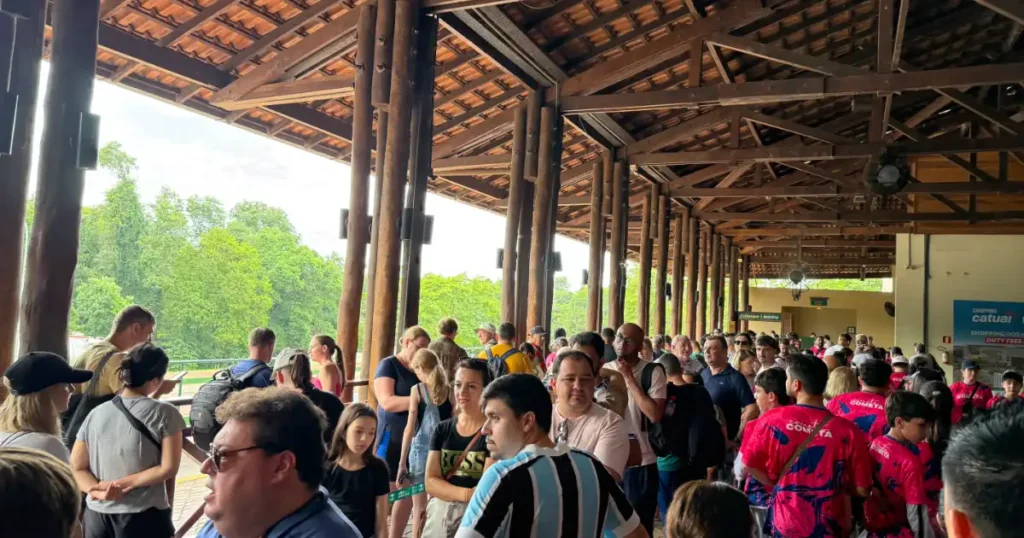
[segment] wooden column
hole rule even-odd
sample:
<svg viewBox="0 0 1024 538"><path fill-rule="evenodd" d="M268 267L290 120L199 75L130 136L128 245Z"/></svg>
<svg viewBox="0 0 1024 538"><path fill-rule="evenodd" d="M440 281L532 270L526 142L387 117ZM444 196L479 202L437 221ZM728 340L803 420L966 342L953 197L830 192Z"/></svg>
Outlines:
<svg viewBox="0 0 1024 538"><path fill-rule="evenodd" d="M721 263L722 252L721 243L721 236L712 233L710 237L710 249L711 257L709 261L710 283L709 301L710 311L710 329L721 328L721 309L719 305L722 296Z"/></svg>
<svg viewBox="0 0 1024 538"><path fill-rule="evenodd" d="M516 316L514 322L516 326L518 341L524 341L528 330L527 323L529 277L530 269L534 205L534 185L528 182L523 185L521 211L517 249L518 254L517 258L515 286L516 294Z"/></svg>
<svg viewBox="0 0 1024 538"><path fill-rule="evenodd" d="M593 174L591 182L591 210L589 254L588 287L587 326L588 331L600 331L600 309L602 289L603 243L605 232L604 219L602 215L603 203L603 159L597 159L593 166Z"/></svg>
<svg viewBox="0 0 1024 538"><path fill-rule="evenodd" d="M668 221L669 201L667 196L660 195L657 197L658 207L656 223L657 234L657 269L655 283L655 313L654 334L666 334L667 304L666 292L669 246L669 236Z"/></svg>
<svg viewBox="0 0 1024 538"><path fill-rule="evenodd" d="M750 296L750 256L745 254L742 258L741 272L742 278L742 283L740 297L741 301L739 307L740 312L749 312ZM749 330L749 321L743 320L740 324L743 331Z"/></svg>
<svg viewBox="0 0 1024 538"><path fill-rule="evenodd" d="M707 327L708 315L708 270L710 259L710 240L709 227L705 225L700 228L699 235L699 243L697 263L697 269L698 273L697 280L697 297L695 323L695 338L699 338L708 333Z"/></svg>
<svg viewBox="0 0 1024 538"><path fill-rule="evenodd" d="M370 370L375 372L380 360L394 352L401 238L400 233L404 190L407 178L410 135L410 119L413 100L411 84L416 58L414 30L418 8L416 0L399 0L395 7L394 41L392 75L398 83L392 84L389 102L387 143L384 159L384 175L378 231L377 269L375 275L375 302L372 320L371 362Z"/></svg>
<svg viewBox="0 0 1024 538"><path fill-rule="evenodd" d="M376 107L381 107L386 113L390 97L393 59L393 43L395 19L396 0L377 0L377 14L375 22L375 36L374 67L372 87L372 104ZM382 122L387 123L386 118Z"/></svg>
<svg viewBox="0 0 1024 538"><path fill-rule="evenodd" d="M527 112L525 107L521 106L516 109L513 124L513 142L511 162L508 204L506 215L506 226L503 256L501 320L515 323L516 260L517 256L516 248L519 233L524 177L526 139L526 118Z"/></svg>
<svg viewBox="0 0 1024 538"><path fill-rule="evenodd" d="M623 162L617 161L614 165L612 180L612 214L610 250L611 254L609 297L609 324L614 331L623 324L624 318L622 290L624 283L623 273L622 269L624 265L624 248L625 238L623 232L623 226L625 219L625 176L627 172Z"/></svg>
<svg viewBox="0 0 1024 538"><path fill-rule="evenodd" d="M657 196L657 186L653 185L651 191L645 197L642 203L642 221L639 248L640 248L640 260L637 307L637 324L648 334L651 329L650 318L651 278L653 247L651 238L655 236L652 232L652 221L656 220Z"/></svg>
<svg viewBox="0 0 1024 538"><path fill-rule="evenodd" d="M556 221L560 188L562 144L564 119L555 108L551 159L550 163L551 171L551 197L549 201L548 213L550 217L548 239L548 252L546 268L547 272L547 278L544 288L545 301L541 325L545 328L547 334L544 338L544 349L548 349L553 331L552 322L555 269L554 261Z"/></svg>
<svg viewBox="0 0 1024 538"><path fill-rule="evenodd" d="M368 4L362 8L358 24L356 62L355 93L353 97L353 136L351 162L350 200L347 227L347 239L343 286L339 307L337 341L342 351L346 377L352 380L355 376L355 364L366 259L367 242L369 235L368 202L372 131L372 86L374 43L374 27L376 12L374 5ZM346 402L352 401L352 387L346 387L343 397Z"/></svg>
<svg viewBox="0 0 1024 538"><path fill-rule="evenodd" d="M696 338L696 312L697 278L697 261L699 257L698 228L698 221L690 216L687 220L687 234L686 243L687 247L686 262L686 286L683 300L685 304L686 314L686 334L692 338ZM685 214L689 215L689 209Z"/></svg>
<svg viewBox="0 0 1024 538"><path fill-rule="evenodd" d="M602 158L603 180L603 192L604 196L601 215L606 232L601 236L602 266L602 278L600 282L603 287L604 277L604 271L609 271L609 284L612 279L611 274L613 267L610 263L613 256L609 255L609 264L607 268L604 267L604 253L609 252L610 244L612 207L614 167L614 155L612 151L606 151ZM599 327L607 326L609 319L607 312L610 307L611 287L609 286L607 293L609 299L605 299L605 292L602 292L599 318Z"/></svg>
<svg viewBox="0 0 1024 538"><path fill-rule="evenodd" d="M24 3L25 11L14 14L0 14L0 33L12 40L0 46L0 54L7 52L5 46L9 44L13 46L12 54L0 61L0 93L5 91L19 99L13 126L5 125L1 129L9 129L6 134L11 136L11 153L7 154L8 147L0 147L0 223L0 319L0 376L14 359L15 334L19 315L19 303L26 200L34 138L36 104L38 100L40 61L42 54L46 1L35 0ZM7 6L8 12L19 6Z"/></svg>
<svg viewBox="0 0 1024 538"><path fill-rule="evenodd" d="M403 243L403 252L401 277L400 326L404 329L419 324L420 289L422 262L422 251L426 218L425 207L428 180L432 170L432 137L433 125L435 64L432 60L436 56L437 17L423 15L419 17L415 34L415 57L428 59L432 61L417 61L413 64L415 72L411 124L411 149L409 157L409 176L410 188L407 193L406 213L409 239Z"/></svg>
<svg viewBox="0 0 1024 538"><path fill-rule="evenodd" d="M540 143L538 155L539 161L537 179L535 184L533 220L533 240L532 238L526 326L531 327L542 324L546 298L544 289L547 280L548 254L550 235L550 208L552 192L552 154L554 150L555 110L551 107L543 107L541 112Z"/></svg>
<svg viewBox="0 0 1024 538"><path fill-rule="evenodd" d="M99 18L99 0L55 0L52 9L53 33L50 70L46 97L41 161L39 170L34 222L26 263L26 281L22 301L20 351L50 351L67 357L67 334L75 270L78 258L79 236L85 168L95 168L96 140L87 133L97 133L98 118L89 113L93 94Z"/></svg>
<svg viewBox="0 0 1024 538"><path fill-rule="evenodd" d="M738 315L739 295L738 297L739 287L740 273L737 262L739 256L737 247L732 246L732 242L731 238L727 238L728 249L729 285L728 318L733 332L739 331Z"/></svg>
<svg viewBox="0 0 1024 538"><path fill-rule="evenodd" d="M666 334L672 336L682 334L684 303L684 284L686 239L688 219L688 211L685 207L682 213L673 219L672 286L672 313L671 324Z"/></svg>
<svg viewBox="0 0 1024 538"><path fill-rule="evenodd" d="M529 178L536 178L538 173L538 155L541 136L540 131L542 96L535 90L531 90L528 94L526 104L527 110L526 131L526 153L524 175Z"/></svg>
<svg viewBox="0 0 1024 538"><path fill-rule="evenodd" d="M719 252L718 263L720 267L718 276L719 280L718 321L718 327L725 332L728 324L727 313L728 305L725 299L727 291L727 284L726 280L728 249L726 246L727 237L719 236Z"/></svg>

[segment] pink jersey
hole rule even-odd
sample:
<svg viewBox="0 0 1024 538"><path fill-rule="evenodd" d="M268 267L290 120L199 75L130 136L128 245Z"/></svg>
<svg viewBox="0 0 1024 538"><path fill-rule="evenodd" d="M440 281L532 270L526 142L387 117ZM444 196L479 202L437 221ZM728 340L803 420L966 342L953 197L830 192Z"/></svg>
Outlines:
<svg viewBox="0 0 1024 538"><path fill-rule="evenodd" d="M954 406L952 416L952 423L957 424L962 420L968 400L972 400L970 406L974 409L987 409L989 401L993 398L993 394L992 389L983 383L977 382L971 385L968 385L961 381L953 384L950 388L954 398Z"/></svg>
<svg viewBox="0 0 1024 538"><path fill-rule="evenodd" d="M923 480L928 511L929 519L934 528L936 524L935 519L938 509L941 492L943 487L943 483L941 473L941 461L937 456L933 449L932 445L927 441L923 441L917 445L919 452L919 458L922 464L924 472Z"/></svg>
<svg viewBox="0 0 1024 538"><path fill-rule="evenodd" d="M917 446L898 441L888 435L884 435L871 442L870 454L874 462L875 489L865 505L866 526L869 537L902 538L914 538L907 516L907 505L926 505L927 501L923 479L924 471Z"/></svg>
<svg viewBox="0 0 1024 538"><path fill-rule="evenodd" d="M892 391L902 390L902 386L904 380L908 374L905 372L893 372L890 377L890 387Z"/></svg>
<svg viewBox="0 0 1024 538"><path fill-rule="evenodd" d="M743 484L743 492L747 495L748 501L752 506L767 507L769 496L764 486L754 478L748 474ZM751 445L751 437L758 419L756 418L748 422L743 433L740 449L740 457L743 458L744 450Z"/></svg>
<svg viewBox="0 0 1024 538"><path fill-rule="evenodd" d="M885 434L889 429L885 413L886 395L860 391L840 395L829 401L827 408L835 415L846 419L855 424L864 434L868 443L878 437Z"/></svg>
<svg viewBox="0 0 1024 538"><path fill-rule="evenodd" d="M1014 404L1018 404L1022 402L1022 398L1020 396L1016 396L1011 400L1006 399L1004 395L995 395L988 401L987 408L992 409L1000 405L1007 404L1007 403Z"/></svg>
<svg viewBox="0 0 1024 538"><path fill-rule="evenodd" d="M787 462L810 433L829 413L825 408L802 405L789 405L770 410L757 421L754 431L743 447L743 457L747 467L760 470L777 482L770 498L764 532L773 537L846 537L850 535L851 515L847 508L846 494L856 488L868 488L871 483L871 466L863 434L849 421L836 417L823 427L784 476L779 476Z"/></svg>

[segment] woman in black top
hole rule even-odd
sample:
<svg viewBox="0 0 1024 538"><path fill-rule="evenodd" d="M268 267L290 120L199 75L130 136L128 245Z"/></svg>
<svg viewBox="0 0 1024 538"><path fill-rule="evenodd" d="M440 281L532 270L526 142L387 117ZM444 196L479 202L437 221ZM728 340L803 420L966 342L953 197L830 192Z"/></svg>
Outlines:
<svg viewBox="0 0 1024 538"><path fill-rule="evenodd" d="M383 538L387 536L387 496L390 490L387 465L372 452L377 424L376 412L364 403L351 403L343 412L334 435L322 484L326 488L331 499L358 529L364 538Z"/></svg>
<svg viewBox="0 0 1024 538"><path fill-rule="evenodd" d="M485 469L493 462L486 447L485 436L479 434L485 420L480 404L483 389L491 381L485 360L463 359L457 368L453 388L460 412L457 416L440 422L432 435L425 473L425 488L430 497L427 507L426 522L423 536L441 538L454 536L470 499Z"/></svg>

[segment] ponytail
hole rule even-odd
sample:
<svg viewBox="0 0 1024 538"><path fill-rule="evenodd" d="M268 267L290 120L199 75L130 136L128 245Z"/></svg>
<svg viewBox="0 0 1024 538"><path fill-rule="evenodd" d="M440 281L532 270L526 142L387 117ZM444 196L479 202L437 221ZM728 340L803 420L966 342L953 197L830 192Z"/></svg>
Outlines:
<svg viewBox="0 0 1024 538"><path fill-rule="evenodd" d="M954 405L954 400L951 390L941 381L929 381L917 387L917 392L927 399L935 411L935 418L931 426L928 439L938 460L941 461L948 445L951 431L951 417Z"/></svg>
<svg viewBox="0 0 1024 538"><path fill-rule="evenodd" d="M411 366L420 368L428 373L426 383L431 399L436 403L441 402L447 399L450 392L446 369L441 367L437 355L428 349L422 349L417 351L412 360Z"/></svg>
<svg viewBox="0 0 1024 538"><path fill-rule="evenodd" d="M345 383L346 377L344 362L344 356L342 350L337 344L334 338L330 336L321 334L314 337L314 341L319 345L328 347L328 355L333 363L339 368L340 376L342 380L342 383Z"/></svg>
<svg viewBox="0 0 1024 538"><path fill-rule="evenodd" d="M152 344L144 343L131 349L119 365L118 378L129 388L139 388L151 380L164 377L167 371L169 363L169 358L163 349Z"/></svg>

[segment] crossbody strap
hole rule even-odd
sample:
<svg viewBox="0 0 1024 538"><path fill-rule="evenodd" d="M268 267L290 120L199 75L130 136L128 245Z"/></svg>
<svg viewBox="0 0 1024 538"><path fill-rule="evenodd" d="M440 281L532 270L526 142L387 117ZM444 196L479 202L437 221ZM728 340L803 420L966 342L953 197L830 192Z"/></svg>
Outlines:
<svg viewBox="0 0 1024 538"><path fill-rule="evenodd" d="M826 416L814 427L808 436L797 448L796 450L786 463L779 475L777 482L782 480L801 455L826 424L830 422L834 416L830 413Z"/></svg>
<svg viewBox="0 0 1024 538"><path fill-rule="evenodd" d="M453 467L445 477L446 481L451 479L458 470L472 448L480 438L482 433L482 429L477 431L477 432L456 461L455 465ZM457 432L457 426L456 428L456 434Z"/></svg>
<svg viewBox="0 0 1024 538"><path fill-rule="evenodd" d="M17 431L11 435L5 440L2 442L0 442L0 446L10 446L19 439L25 436L31 432L25 431Z"/></svg>
<svg viewBox="0 0 1024 538"><path fill-rule="evenodd" d="M117 395L112 401L114 406L120 411L131 424L132 426L157 447L158 451L162 451L162 444L144 424L127 409L121 397Z"/></svg>

